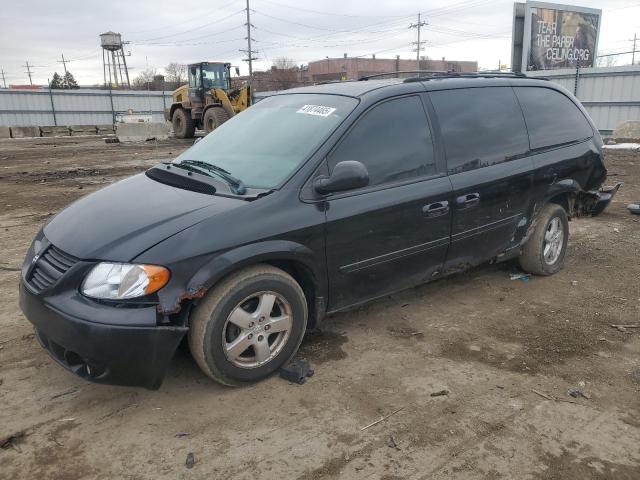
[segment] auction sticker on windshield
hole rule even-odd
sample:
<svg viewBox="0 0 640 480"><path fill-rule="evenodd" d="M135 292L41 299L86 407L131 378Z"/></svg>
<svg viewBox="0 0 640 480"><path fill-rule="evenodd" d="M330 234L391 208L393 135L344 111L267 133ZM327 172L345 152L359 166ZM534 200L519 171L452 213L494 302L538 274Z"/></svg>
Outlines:
<svg viewBox="0 0 640 480"><path fill-rule="evenodd" d="M326 117L332 114L336 109L336 108L326 106L318 105L304 105L295 113L298 113Z"/></svg>

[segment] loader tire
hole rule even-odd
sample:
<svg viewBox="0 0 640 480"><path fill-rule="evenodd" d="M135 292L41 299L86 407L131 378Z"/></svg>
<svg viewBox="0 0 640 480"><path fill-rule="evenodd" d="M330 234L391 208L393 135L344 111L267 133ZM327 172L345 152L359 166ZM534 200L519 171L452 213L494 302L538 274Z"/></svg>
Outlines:
<svg viewBox="0 0 640 480"><path fill-rule="evenodd" d="M226 121L230 118L228 113L221 107L216 106L210 108L205 112L203 122L205 133L207 134L211 132L216 128Z"/></svg>
<svg viewBox="0 0 640 480"><path fill-rule="evenodd" d="M185 138L193 138L195 133L195 124L191 116L190 112L182 108L175 109L172 119L172 124L175 136L182 139Z"/></svg>

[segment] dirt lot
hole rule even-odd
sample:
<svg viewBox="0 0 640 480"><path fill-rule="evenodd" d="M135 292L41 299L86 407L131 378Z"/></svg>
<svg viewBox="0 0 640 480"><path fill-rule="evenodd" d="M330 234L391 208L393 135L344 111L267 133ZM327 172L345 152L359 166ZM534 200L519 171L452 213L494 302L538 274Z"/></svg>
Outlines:
<svg viewBox="0 0 640 480"><path fill-rule="evenodd" d="M79 380L56 365L38 345L17 303L18 270L32 237L47 217L78 197L180 152L188 143L108 145L98 139L72 138L0 141L0 436L21 435L0 450L0 479L94 479L289 478L406 479L640 479L640 329L618 330L610 324L640 324L640 218L627 213L624 205L640 198L640 153L609 151L607 161L612 181L626 182L610 209L600 217L573 220L567 267L554 277L512 281L508 275L518 271L516 264L487 266L380 300L354 311L329 317L318 332L308 335L301 353L315 364L316 374L304 386L292 385L276 377L244 389L229 389L214 384L201 374L185 349L180 349L160 391L94 385ZM567 389L582 386L589 398L570 398ZM190 451L196 463L190 470L184 464ZM449 395L431 395L445 389ZM377 425L362 428L384 417Z"/></svg>

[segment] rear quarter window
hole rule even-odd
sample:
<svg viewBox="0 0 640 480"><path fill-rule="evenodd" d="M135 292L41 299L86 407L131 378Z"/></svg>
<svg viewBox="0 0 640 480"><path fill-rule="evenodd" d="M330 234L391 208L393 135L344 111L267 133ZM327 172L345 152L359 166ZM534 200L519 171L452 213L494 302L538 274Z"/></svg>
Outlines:
<svg viewBox="0 0 640 480"><path fill-rule="evenodd" d="M553 89L541 87L514 87L517 96L524 114L532 149L541 149L583 140L593 136L593 130L582 112L567 96Z"/></svg>
<svg viewBox="0 0 640 480"><path fill-rule="evenodd" d="M482 87L429 92L430 97L437 114L443 138L449 175L496 164L525 155L530 148L522 112L511 87Z"/></svg>

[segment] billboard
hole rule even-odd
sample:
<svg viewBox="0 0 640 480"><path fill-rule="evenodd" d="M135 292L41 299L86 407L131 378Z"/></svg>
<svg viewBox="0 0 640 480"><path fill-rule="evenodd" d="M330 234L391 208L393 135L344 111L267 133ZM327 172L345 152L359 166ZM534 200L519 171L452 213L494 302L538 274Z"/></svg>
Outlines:
<svg viewBox="0 0 640 480"><path fill-rule="evenodd" d="M541 2L527 2L524 6L524 24L521 30L523 36L521 42L514 38L513 45L522 45L521 71L544 70L583 67L593 67L595 63L601 19L601 10L595 9ZM515 26L518 19L514 10L514 36L516 32Z"/></svg>

